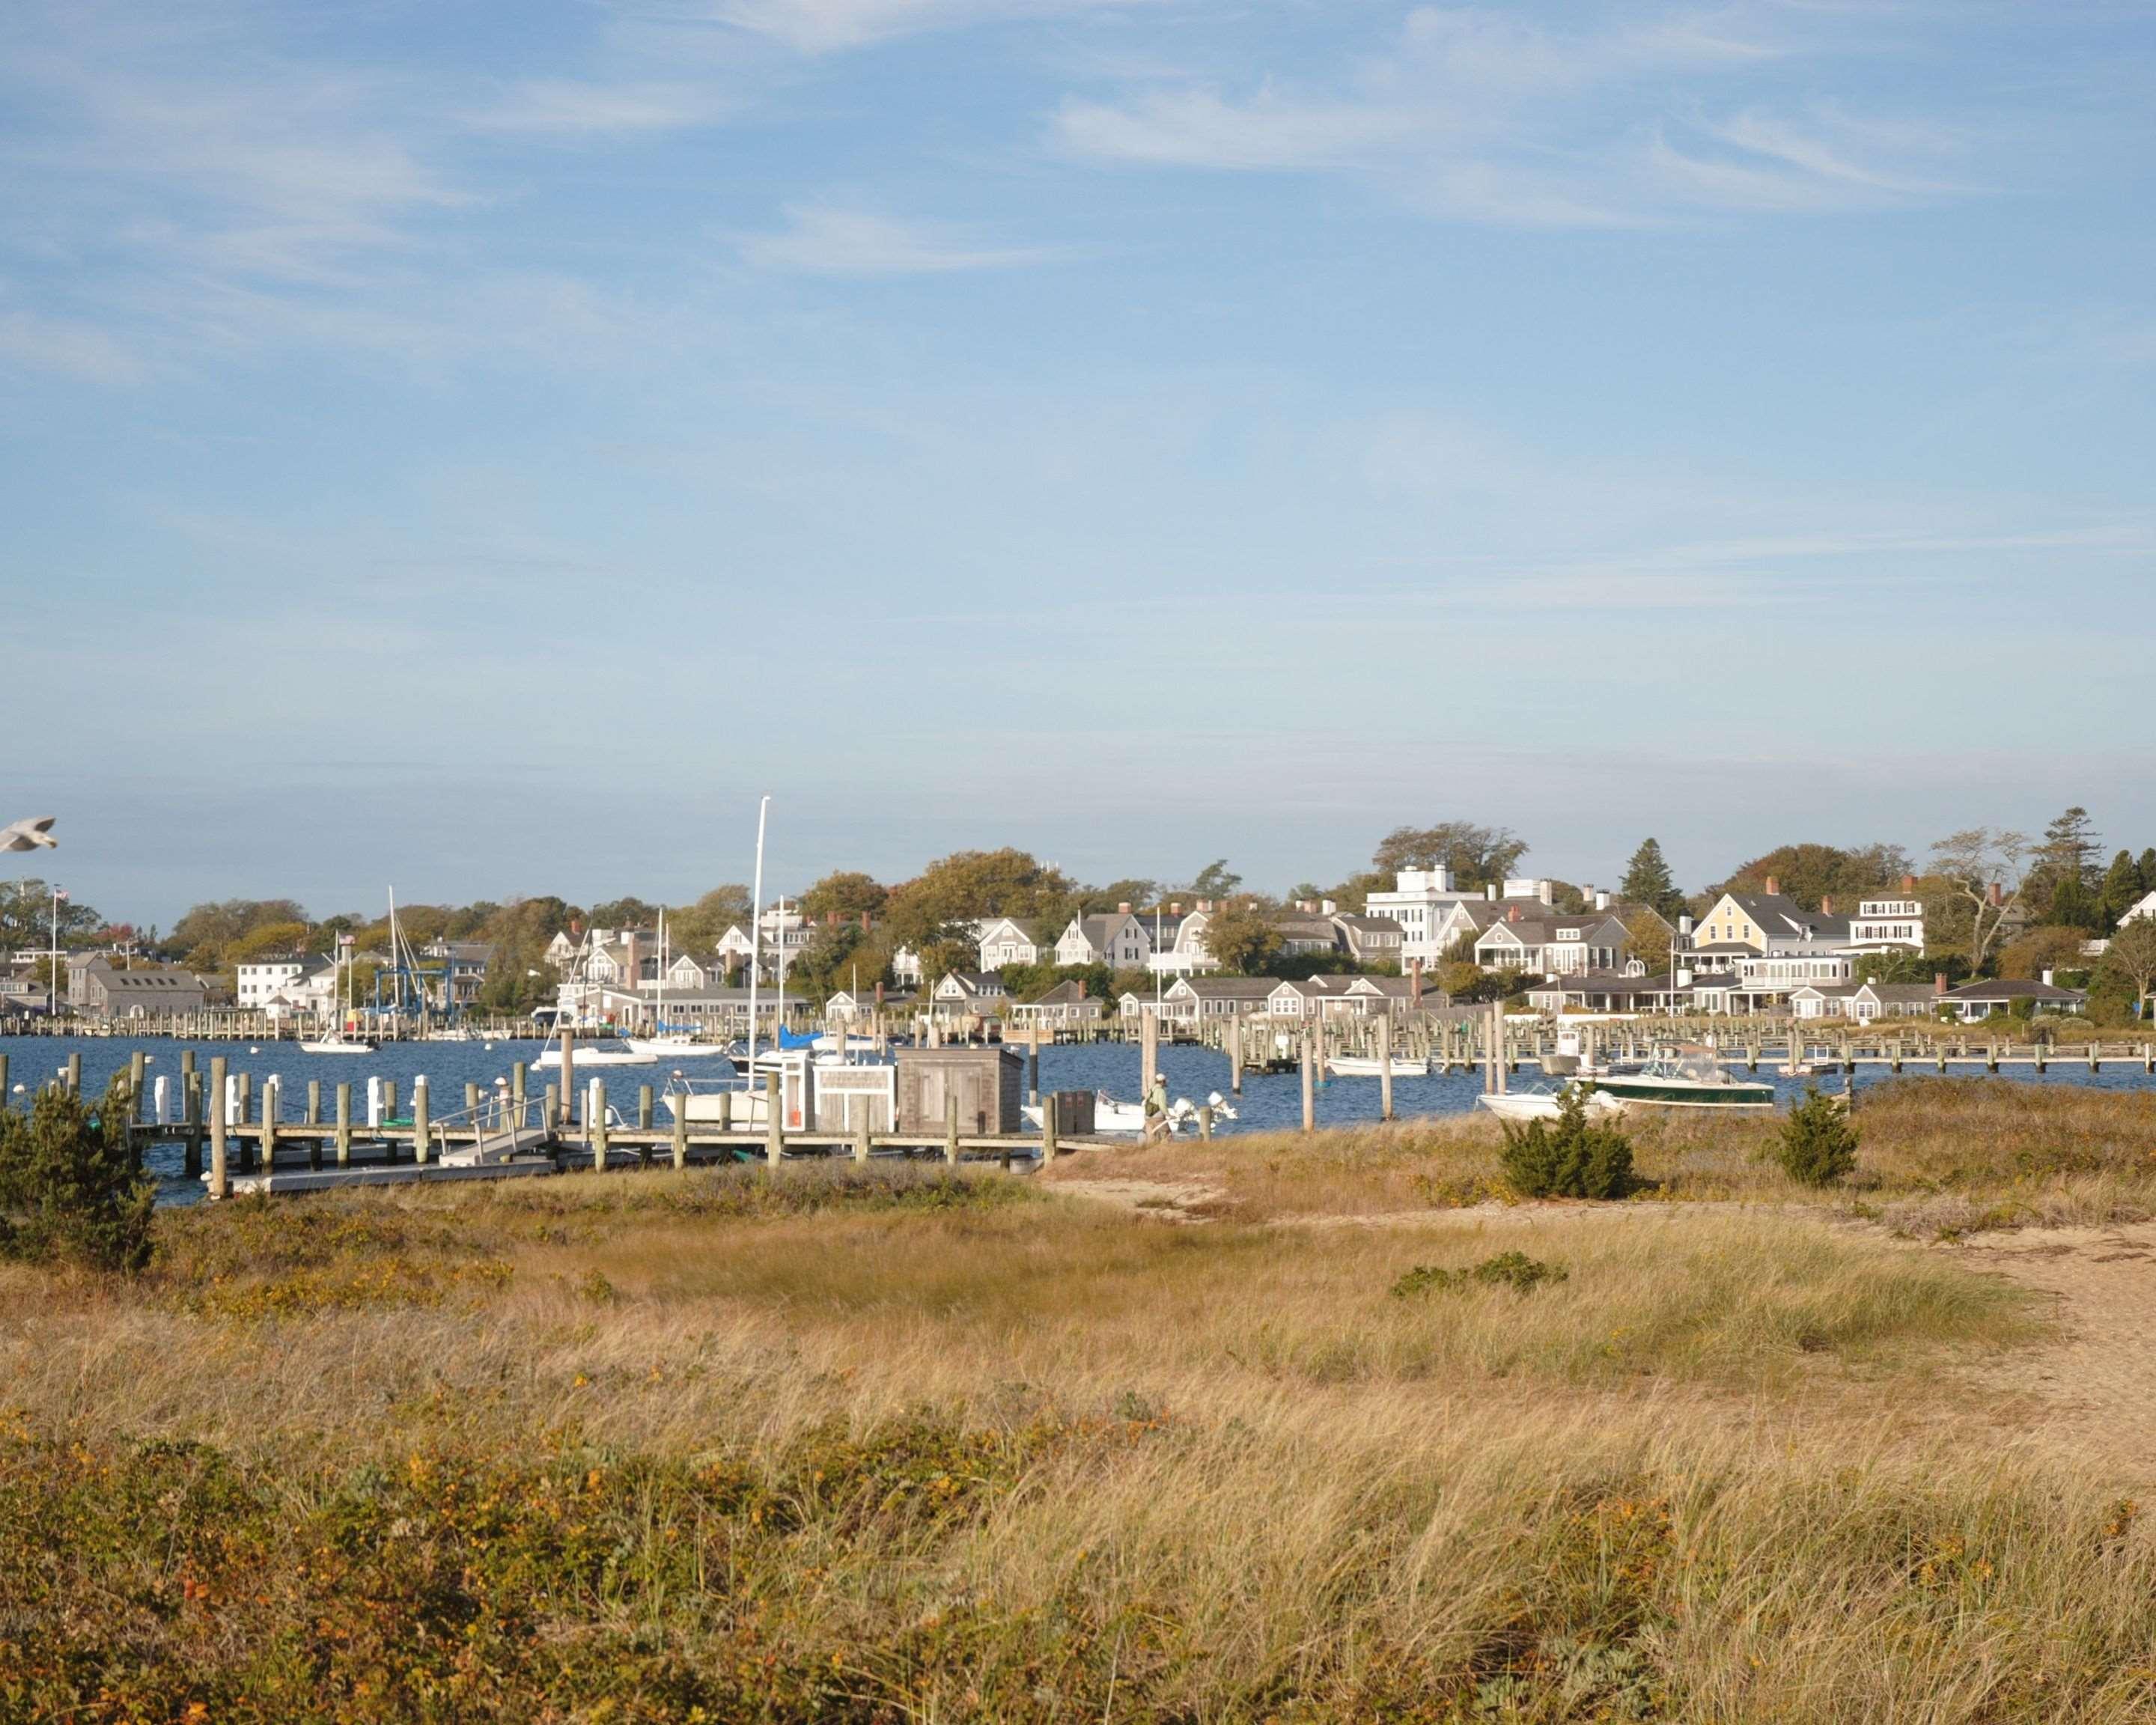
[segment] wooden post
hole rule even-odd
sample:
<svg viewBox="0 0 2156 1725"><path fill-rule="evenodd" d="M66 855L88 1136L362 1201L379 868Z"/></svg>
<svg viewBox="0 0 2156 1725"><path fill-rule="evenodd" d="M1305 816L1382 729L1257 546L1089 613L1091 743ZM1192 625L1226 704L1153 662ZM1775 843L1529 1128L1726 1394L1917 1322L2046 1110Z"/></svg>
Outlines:
<svg viewBox="0 0 2156 1725"><path fill-rule="evenodd" d="M1394 1119L1393 1060L1392 1056L1392 1028L1389 1015L1380 1014L1378 1027L1381 1118L1388 1122ZM1201 1137L1210 1137L1210 1111L1208 1108L1201 1117Z"/></svg>
<svg viewBox="0 0 2156 1725"><path fill-rule="evenodd" d="M653 1128L654 1116L654 1087L649 1084L639 1086L638 1115L639 1132L649 1133ZM652 1160L652 1147L647 1140L638 1146L639 1160L641 1166L649 1167Z"/></svg>
<svg viewBox="0 0 2156 1725"><path fill-rule="evenodd" d="M565 1133L567 1123L567 1110L560 1104L557 1085L548 1084L542 1089L542 1116L550 1136Z"/></svg>
<svg viewBox="0 0 2156 1725"><path fill-rule="evenodd" d="M318 1078L308 1081L305 1122L309 1126L320 1126L321 1120L321 1082ZM310 1169L319 1170L322 1165L322 1140L317 1133L308 1137L307 1147Z"/></svg>
<svg viewBox="0 0 2156 1725"><path fill-rule="evenodd" d="M146 1051L138 1049L131 1052L129 1061L129 1093L130 1098L129 1117L131 1123L141 1122L142 1116L142 1102L146 1089Z"/></svg>
<svg viewBox="0 0 2156 1725"><path fill-rule="evenodd" d="M1230 1093L1238 1096L1243 1092L1245 1045L1245 1014L1238 1009L1231 1014L1228 1026L1229 1061L1230 1067Z"/></svg>
<svg viewBox="0 0 2156 1725"><path fill-rule="evenodd" d="M475 1134L479 1129L480 1087L476 1081L467 1081L465 1086L465 1110L468 1122Z"/></svg>
<svg viewBox="0 0 2156 1725"><path fill-rule="evenodd" d="M1213 1136L1214 1122L1214 1109L1209 1102L1199 1106L1198 1112L1198 1122L1201 1141L1209 1141Z"/></svg>
<svg viewBox="0 0 2156 1725"><path fill-rule="evenodd" d="M349 1166L352 1147L353 1086L349 1081L338 1082L335 1099L336 1119L335 1157L339 1167Z"/></svg>
<svg viewBox="0 0 2156 1725"><path fill-rule="evenodd" d="M678 1171L685 1170L688 1157L688 1111L686 1096L678 1098L675 1107L672 1127L672 1157L674 1168Z"/></svg>
<svg viewBox="0 0 2156 1725"><path fill-rule="evenodd" d="M603 1173L606 1171L608 1149L608 1126L606 1084L603 1076L595 1076L591 1081L588 1095L587 1129L592 1152L593 1173Z"/></svg>
<svg viewBox="0 0 2156 1725"><path fill-rule="evenodd" d="M767 1165L776 1169L783 1160L785 1131L781 1074L775 1070L767 1073L765 1088L767 1114L766 1154Z"/></svg>
<svg viewBox="0 0 2156 1725"><path fill-rule="evenodd" d="M191 1063L182 1075L182 1107L184 1127L183 1172L187 1178L199 1178L203 1165L203 1095L200 1074L193 1070ZM0 1056L0 1096L4 1096L4 1056ZM187 1057L191 1062L192 1051L187 1050Z"/></svg>
<svg viewBox="0 0 2156 1725"><path fill-rule="evenodd" d="M1051 1166L1060 1153L1060 1111L1058 1097L1052 1095L1045 1098L1042 1104L1042 1167Z"/></svg>
<svg viewBox="0 0 2156 1725"><path fill-rule="evenodd" d="M66 1089L69 1095L80 1096L81 1088L81 1056L80 1051L69 1053L66 1061Z"/></svg>
<svg viewBox="0 0 2156 1725"><path fill-rule="evenodd" d="M574 1105L573 1058L574 1033L572 1027L564 1025L560 1031L560 1076L561 1125L565 1130L570 1124Z"/></svg>
<svg viewBox="0 0 2156 1725"><path fill-rule="evenodd" d="M1040 1014L1037 1009L1029 1024L1028 1101L1037 1106L1040 1101L1040 1060L1041 1038L1041 1026Z"/></svg>
<svg viewBox="0 0 2156 1725"><path fill-rule="evenodd" d="M1315 1083L1313 1039L1309 1027L1306 1024L1301 1040L1301 1129L1306 1133L1315 1130Z"/></svg>
<svg viewBox="0 0 2156 1725"><path fill-rule="evenodd" d="M278 1125L277 1117L281 1111L280 1086L273 1077L264 1085L260 1103L260 1130L258 1143L260 1171L266 1176L273 1171Z"/></svg>
<svg viewBox="0 0 2156 1725"><path fill-rule="evenodd" d="M958 1142L958 1102L954 1091L946 1096L946 1127L944 1156L947 1164L956 1166L960 1158Z"/></svg>
<svg viewBox="0 0 2156 1725"><path fill-rule="evenodd" d="M213 1056L210 1063L209 1125L210 1133L210 1173L209 1195L212 1199L222 1199L228 1196L227 1098L227 1063L224 1056Z"/></svg>
<svg viewBox="0 0 2156 1725"><path fill-rule="evenodd" d="M730 1132L732 1129L732 1091L726 1090L719 1093L719 1127L721 1132Z"/></svg>
<svg viewBox="0 0 2156 1725"><path fill-rule="evenodd" d="M853 1158L857 1164L865 1167L870 1160L870 1097L865 1096L858 1098L861 1106L855 1127L853 1147Z"/></svg>
<svg viewBox="0 0 2156 1725"><path fill-rule="evenodd" d="M1142 1005L1140 1009L1141 1055L1140 1097L1150 1095L1158 1066L1159 1025L1157 1015L1150 1008Z"/></svg>
<svg viewBox="0 0 2156 1725"><path fill-rule="evenodd" d="M515 1116L514 1125L520 1128L523 1123L527 1093L527 1068L526 1061L519 1060L513 1063L511 1071L511 1096Z"/></svg>
<svg viewBox="0 0 2156 1725"><path fill-rule="evenodd" d="M412 1103L415 1162L424 1168L429 1161L431 1130L429 1081L424 1074L413 1079Z"/></svg>

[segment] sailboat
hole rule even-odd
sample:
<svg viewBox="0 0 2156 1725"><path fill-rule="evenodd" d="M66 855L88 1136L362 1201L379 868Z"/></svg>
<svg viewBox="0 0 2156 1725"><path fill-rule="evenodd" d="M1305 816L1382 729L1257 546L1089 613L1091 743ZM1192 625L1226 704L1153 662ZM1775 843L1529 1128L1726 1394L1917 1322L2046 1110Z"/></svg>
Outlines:
<svg viewBox="0 0 2156 1725"><path fill-rule="evenodd" d="M697 1042L694 1031L689 1026L670 1027L665 1017L665 994L668 962L665 919L663 909L659 918L658 985L654 1010L654 1034L649 1036L628 1036L623 1040L633 1052L673 1059L709 1059L725 1055L722 1045Z"/></svg>
<svg viewBox="0 0 2156 1725"><path fill-rule="evenodd" d="M377 1052L376 1045L370 1040L351 1034L349 1029L354 1017L352 999L352 936L341 933L338 937L336 960L344 977L344 1001L340 1029L329 1038L302 1042L300 1045L302 1052L320 1055L362 1055Z"/></svg>

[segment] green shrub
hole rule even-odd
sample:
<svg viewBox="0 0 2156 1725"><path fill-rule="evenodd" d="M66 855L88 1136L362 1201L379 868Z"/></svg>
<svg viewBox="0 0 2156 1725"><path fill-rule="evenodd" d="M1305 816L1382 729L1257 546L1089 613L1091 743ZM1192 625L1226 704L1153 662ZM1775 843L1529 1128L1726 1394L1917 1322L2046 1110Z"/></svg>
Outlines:
<svg viewBox="0 0 2156 1725"><path fill-rule="evenodd" d="M151 1253L154 1186L132 1166L128 1140L129 1096L124 1081L116 1082L94 1111L78 1096L56 1086L39 1093L28 1115L0 1107L0 1255L42 1261L74 1260L99 1269L132 1273L145 1266Z"/></svg>
<svg viewBox="0 0 2156 1725"><path fill-rule="evenodd" d="M1805 1101L1792 1110L1782 1127L1775 1154L1789 1178L1806 1185L1826 1186L1845 1176L1854 1168L1859 1135L1838 1099L1822 1094L1815 1086L1808 1086Z"/></svg>
<svg viewBox="0 0 2156 1725"><path fill-rule="evenodd" d="M1560 1196L1588 1199L1620 1199L1633 1190L1632 1153L1629 1140L1613 1126L1590 1123L1585 1114L1584 1096L1577 1088L1566 1096L1558 1121L1534 1120L1523 1127L1507 1123L1501 1159L1507 1179L1522 1196L1537 1198Z"/></svg>
<svg viewBox="0 0 2156 1725"><path fill-rule="evenodd" d="M1545 1282L1563 1282L1569 1275L1564 1267L1536 1260L1515 1249L1495 1255L1469 1269L1450 1270L1438 1266L1418 1266L1401 1276L1391 1287L1393 1297L1404 1299L1432 1291L1463 1291L1475 1286L1504 1286L1524 1295Z"/></svg>

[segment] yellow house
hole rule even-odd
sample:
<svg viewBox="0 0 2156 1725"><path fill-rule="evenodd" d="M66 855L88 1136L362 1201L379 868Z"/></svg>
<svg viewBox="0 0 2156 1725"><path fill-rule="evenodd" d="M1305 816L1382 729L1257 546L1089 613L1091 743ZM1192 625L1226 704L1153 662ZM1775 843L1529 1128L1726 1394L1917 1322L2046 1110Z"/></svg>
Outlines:
<svg viewBox="0 0 2156 1725"><path fill-rule="evenodd" d="M1846 944L1849 919L1832 915L1830 901L1816 912L1806 911L1780 893L1779 880L1769 876L1763 893L1724 892L1697 923L1692 937L1697 947L1744 947L1758 955L1795 943L1805 946Z"/></svg>

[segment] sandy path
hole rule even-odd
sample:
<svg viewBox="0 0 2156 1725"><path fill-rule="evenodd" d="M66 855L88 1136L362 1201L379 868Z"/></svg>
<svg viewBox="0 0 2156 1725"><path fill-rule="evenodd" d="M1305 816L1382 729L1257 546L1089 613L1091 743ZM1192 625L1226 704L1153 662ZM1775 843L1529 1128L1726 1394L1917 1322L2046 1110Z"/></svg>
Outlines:
<svg viewBox="0 0 2156 1725"><path fill-rule="evenodd" d="M1971 1372L1974 1382L2018 1409L2027 1430L2080 1453L2092 1463L2156 1486L2156 1223L2092 1228L2035 1229L1974 1235L1957 1250L1971 1268L1997 1273L2051 1298L2062 1332L2057 1343L1984 1363Z"/></svg>

